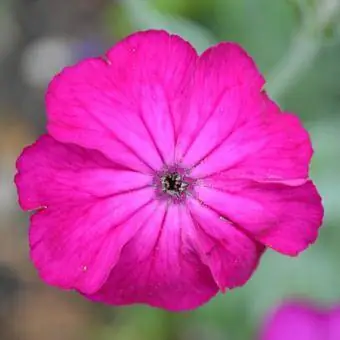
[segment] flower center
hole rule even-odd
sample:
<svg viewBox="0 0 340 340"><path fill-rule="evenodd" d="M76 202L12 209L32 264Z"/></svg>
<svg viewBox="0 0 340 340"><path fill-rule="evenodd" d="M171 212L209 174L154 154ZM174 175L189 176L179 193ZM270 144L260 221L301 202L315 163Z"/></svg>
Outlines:
<svg viewBox="0 0 340 340"><path fill-rule="evenodd" d="M161 182L162 192L175 197L179 198L185 193L187 188L190 184L188 182L184 181L183 176L176 172L168 172L170 173L165 173L161 178Z"/></svg>

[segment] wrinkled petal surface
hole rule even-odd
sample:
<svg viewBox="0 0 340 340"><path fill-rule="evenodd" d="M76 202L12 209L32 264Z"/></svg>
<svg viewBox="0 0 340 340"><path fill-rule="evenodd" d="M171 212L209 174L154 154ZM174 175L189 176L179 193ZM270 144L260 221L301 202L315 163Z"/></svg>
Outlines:
<svg viewBox="0 0 340 340"><path fill-rule="evenodd" d="M209 151L192 172L193 175L200 178L223 172L226 177L235 178L246 178L261 181L266 181L305 180L308 178L308 172L309 164L312 154L312 150L308 135L297 118L293 115L284 113L274 114L267 109L270 105L263 109L263 114L258 118L256 118L240 127L234 132L223 142L217 145L213 150Z"/></svg>
<svg viewBox="0 0 340 340"><path fill-rule="evenodd" d="M179 136L176 151L178 160L182 160L184 164L193 165L201 159L207 151L213 148L224 139L239 125L244 123L248 116L254 113L243 107L244 103L248 109L250 108L247 102L249 98L242 94L253 95L258 94L264 84L264 79L260 74L251 58L237 44L229 43L222 43L207 50L198 60L188 101L188 106ZM252 101L257 99L251 97Z"/></svg>
<svg viewBox="0 0 340 340"><path fill-rule="evenodd" d="M53 205L66 205L71 202L78 201L93 201L96 199L104 199L112 195L142 188L148 185L152 182L152 176L146 175L119 167L105 157L99 152L92 150L85 149L75 145L59 143L48 135L43 135L36 143L31 146L27 147L17 161L18 174L15 180L20 191L19 202L22 208L26 210L34 210L43 207Z"/></svg>
<svg viewBox="0 0 340 340"><path fill-rule="evenodd" d="M192 199L188 202L188 207L190 211L191 219L186 224L187 227L191 226L194 235L196 235L196 242L201 255L202 261L208 265L219 288L223 291L227 288L232 288L241 286L247 282L256 268L260 257L264 249L262 245L250 238L246 234L231 223L227 221L214 211L203 205L199 202Z"/></svg>
<svg viewBox="0 0 340 340"><path fill-rule="evenodd" d="M195 50L186 42L180 38L161 31L149 31L132 35L115 46L108 52L106 59L98 58L88 59L72 67L64 69L50 84L46 98L49 133L59 141L76 143L81 146L99 150L109 158L121 165L143 172L162 169L163 164L173 163L176 130L180 120L182 100L197 57Z"/></svg>
<svg viewBox="0 0 340 340"><path fill-rule="evenodd" d="M192 175L196 177L204 177L222 171L228 171L229 177L244 178L253 178L262 180L275 179L304 179L308 177L308 167L312 152L311 144L308 135L297 118L290 114L282 114L280 110L268 97L262 90L264 80L253 61L236 43L222 43L207 50L198 60L187 110L184 119L183 128L179 136L176 152L177 159L189 168L194 168Z"/></svg>
<svg viewBox="0 0 340 340"><path fill-rule="evenodd" d="M232 222L245 232L250 234L259 242L282 253L289 255L296 255L316 240L323 215L323 210L320 201L320 197L311 181L299 186L289 186L277 183L262 183L246 180L226 180L221 176L216 176L205 180L204 185L200 186L197 190L200 199L226 219Z"/></svg>
<svg viewBox="0 0 340 340"><path fill-rule="evenodd" d="M30 237L31 257L43 279L47 282L63 288L73 288L89 293L101 287L118 258L122 248L138 229L142 219L149 211L153 193L151 187L146 185L150 183L150 176L115 169L112 164L96 151L87 150L77 146L61 144L48 136L44 136L33 145L25 150L18 161L18 173L16 183L20 192L20 203L24 209L39 209L31 218Z"/></svg>
<svg viewBox="0 0 340 340"><path fill-rule="evenodd" d="M206 302L217 293L218 289L207 266L201 263L190 243L191 237L187 228L187 213L183 206L177 205L168 206L164 203L160 203L154 212L135 236L123 249L120 260L113 270L103 288L97 293L89 297L94 300L119 305L137 303L145 303L175 311L192 309Z"/></svg>

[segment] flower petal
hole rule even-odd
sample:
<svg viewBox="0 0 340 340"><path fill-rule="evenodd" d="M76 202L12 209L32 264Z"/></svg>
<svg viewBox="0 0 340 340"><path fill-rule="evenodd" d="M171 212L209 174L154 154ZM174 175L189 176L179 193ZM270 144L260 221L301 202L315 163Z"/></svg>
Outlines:
<svg viewBox="0 0 340 340"><path fill-rule="evenodd" d="M199 59L197 64L187 110L183 120L183 128L180 133L176 150L176 158L187 166L193 165L201 159L208 152L218 144L240 125L257 114L261 103L260 92L264 84L264 80L252 60L241 47L233 43L222 43L207 50Z"/></svg>
<svg viewBox="0 0 340 340"><path fill-rule="evenodd" d="M329 313L328 316L328 329L329 339L326 340L338 340L340 336L340 305L336 305L338 306L333 307Z"/></svg>
<svg viewBox="0 0 340 340"><path fill-rule="evenodd" d="M193 83L191 96L176 147L176 159L187 168L193 168L192 175L196 177L205 177L218 172L226 171L231 178L249 178L261 180L306 179L308 175L308 168L312 153L311 143L308 134L295 116L290 114L282 114L278 106L270 100L263 90L264 80L253 61L238 45L231 43L222 43L208 50L199 58Z"/></svg>
<svg viewBox="0 0 340 340"><path fill-rule="evenodd" d="M215 212L196 201L191 199L188 204L194 224L193 228L197 236L197 243L201 253L203 262L208 265L218 286L222 291L228 288L233 288L245 284L250 278L257 266L261 255L264 251L264 247L251 239L243 232L239 230L229 222L223 219Z"/></svg>
<svg viewBox="0 0 340 340"><path fill-rule="evenodd" d="M162 31L149 31L134 34L119 43L108 52L107 59L88 59L72 67L64 69L50 84L46 98L48 117L48 132L59 141L76 143L81 146L99 150L115 162L128 166L132 169L144 172L160 169L164 163L173 163L176 128L179 122L183 93L190 78L197 56L195 51L186 41Z"/></svg>
<svg viewBox="0 0 340 340"><path fill-rule="evenodd" d="M203 185L197 188L197 193L202 201L210 207L254 237L257 241L282 253L289 255L296 255L316 240L319 228L322 222L323 210L320 197L313 183L309 181L300 186L291 186L275 183L260 183L243 180L226 180L218 176L205 180Z"/></svg>
<svg viewBox="0 0 340 340"><path fill-rule="evenodd" d="M266 114L240 127L236 130L223 142L216 148L206 155L192 172L192 175L200 178L209 176L217 173L224 172L225 177L234 178L244 178L253 179L261 181L306 180L308 177L309 163L312 156L312 148L308 133L302 126L299 120L296 116L289 114L274 114L270 111Z"/></svg>
<svg viewBox="0 0 340 340"><path fill-rule="evenodd" d="M140 189L152 184L152 178L148 175L119 168L99 152L85 149L76 145L60 143L48 135L44 135L35 143L24 150L17 162L18 173L15 179L19 195L19 203L24 210L33 210L50 205L65 204L76 201L79 205L86 201L93 201L109 197L117 194Z"/></svg>
<svg viewBox="0 0 340 340"><path fill-rule="evenodd" d="M261 337L259 338L262 340L288 340L286 339L295 340L328 340L327 333L327 324L321 322L321 314L316 312L313 308L304 303L287 303L281 307L268 319Z"/></svg>
<svg viewBox="0 0 340 340"><path fill-rule="evenodd" d="M91 293L99 289L107 278L111 269L118 260L122 248L137 231L143 220L152 210L151 202L154 197L154 191L150 184L150 177L136 172L115 169L113 164L97 151L83 149L75 145L63 145L49 136L43 136L33 146L26 148L17 163L19 172L16 177L20 203L23 209L40 209L32 216L29 235L32 259L44 281L62 288L79 290L85 293Z"/></svg>
<svg viewBox="0 0 340 340"><path fill-rule="evenodd" d="M126 194L103 201L73 206L66 206L62 208L52 207L39 211L32 216L29 235L31 259L37 268L42 279L47 283L65 289L75 289L86 294L94 293L104 284L111 270L117 262L123 247L133 237L140 227L144 218L149 215L154 206L150 202L150 191L144 190L137 195Z"/></svg>
<svg viewBox="0 0 340 340"><path fill-rule="evenodd" d="M138 303L144 303L154 306L176 311L193 309L201 305L217 293L218 289L208 268L201 263L191 243L191 236L187 234L186 215L185 207L180 205L170 205L160 202L154 213L140 230L140 231L124 248L117 266L113 269L108 280L99 292L88 297L94 300L119 305Z"/></svg>

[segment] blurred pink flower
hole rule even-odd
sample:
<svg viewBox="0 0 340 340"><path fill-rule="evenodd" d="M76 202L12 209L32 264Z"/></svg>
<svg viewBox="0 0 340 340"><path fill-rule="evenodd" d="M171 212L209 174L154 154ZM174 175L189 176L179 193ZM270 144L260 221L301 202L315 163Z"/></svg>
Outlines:
<svg viewBox="0 0 340 340"><path fill-rule="evenodd" d="M265 340L340 340L340 306L337 306L329 310L323 310L305 302L290 302L280 306L272 316L268 319L260 339Z"/></svg>
<svg viewBox="0 0 340 340"><path fill-rule="evenodd" d="M313 150L308 135L296 116L281 112L278 106L269 99L263 90L264 80L250 57L235 43L222 43L209 49L199 56L191 45L180 38L162 31L148 31L134 34L114 46L104 58L89 59L63 70L50 84L46 98L47 105L48 133L23 151L17 163L18 172L16 179L21 207L25 210L38 210L32 215L29 235L32 259L44 282L66 289L75 289L93 300L114 304L144 303L172 310L192 309L206 302L219 291L243 285L251 277L266 246L288 255L296 255L316 240L323 213L319 195L308 177L308 169Z"/></svg>

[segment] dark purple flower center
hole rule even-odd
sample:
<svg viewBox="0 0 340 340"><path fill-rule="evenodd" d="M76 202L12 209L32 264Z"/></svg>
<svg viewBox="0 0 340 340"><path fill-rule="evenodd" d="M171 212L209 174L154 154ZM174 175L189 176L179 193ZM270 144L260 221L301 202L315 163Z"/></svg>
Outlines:
<svg viewBox="0 0 340 340"><path fill-rule="evenodd" d="M187 188L188 188L189 184L188 182L184 181L183 176L176 172L168 172L170 173L166 173L160 178L162 192L175 197L180 197L185 193Z"/></svg>

